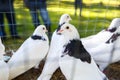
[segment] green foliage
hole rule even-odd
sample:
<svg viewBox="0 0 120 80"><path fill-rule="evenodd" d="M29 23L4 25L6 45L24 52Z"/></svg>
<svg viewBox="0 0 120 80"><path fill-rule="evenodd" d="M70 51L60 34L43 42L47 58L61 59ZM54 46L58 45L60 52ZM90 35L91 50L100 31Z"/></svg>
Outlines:
<svg viewBox="0 0 120 80"><path fill-rule="evenodd" d="M52 27L52 32L56 29L59 21L60 16L65 13L71 14L70 15L72 19L71 24L75 25L79 32L81 37L83 37L91 35L96 33L102 30L103 29L108 27L110 23L113 18L120 17L120 5L118 3L120 2L117 0L84 0L83 1L82 16L79 16L79 7L77 10L77 14L75 17L74 12L74 0L47 0L47 7L52 24L51 29ZM32 19L30 15L29 11L24 5L23 0L15 0L14 5L16 16L16 20L18 27L17 25L18 32L22 38L21 40L13 40L9 39L5 41L4 42L6 46L10 48L17 49L18 46L20 46L24 40L30 36L34 30L34 27L32 23ZM41 24L43 24L42 20L41 20ZM9 35L8 29L7 32ZM7 27L6 27L7 29L9 28ZM39 18L41 19L41 17Z"/></svg>

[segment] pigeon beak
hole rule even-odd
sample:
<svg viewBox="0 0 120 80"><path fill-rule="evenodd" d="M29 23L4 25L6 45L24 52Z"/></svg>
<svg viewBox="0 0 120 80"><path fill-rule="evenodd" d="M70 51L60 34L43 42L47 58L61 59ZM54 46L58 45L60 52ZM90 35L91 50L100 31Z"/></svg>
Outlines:
<svg viewBox="0 0 120 80"><path fill-rule="evenodd" d="M46 32L48 32L47 28L45 31Z"/></svg>
<svg viewBox="0 0 120 80"><path fill-rule="evenodd" d="M62 33L63 30L60 30L57 32L58 34Z"/></svg>

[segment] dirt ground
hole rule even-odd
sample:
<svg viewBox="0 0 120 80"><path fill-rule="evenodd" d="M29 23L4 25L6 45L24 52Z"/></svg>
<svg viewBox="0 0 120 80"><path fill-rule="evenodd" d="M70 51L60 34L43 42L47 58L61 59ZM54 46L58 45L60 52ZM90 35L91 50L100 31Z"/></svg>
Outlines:
<svg viewBox="0 0 120 80"><path fill-rule="evenodd" d="M43 60L39 66L39 69L33 69L33 68L23 74L19 76L12 80L36 80L41 73L42 69L44 65L44 61ZM105 73L110 80L120 80L120 62L118 62L113 64L112 64L106 68ZM52 80L66 80L64 76L61 72L60 69L57 69L55 73L53 75L51 79Z"/></svg>
<svg viewBox="0 0 120 80"><path fill-rule="evenodd" d="M12 80L36 80L40 75L42 71L45 61L41 61L40 66L39 64L39 69L35 69L33 68L29 70L23 74L19 76ZM110 80L120 80L120 61L115 63L114 63L110 65L106 68L104 72L109 79ZM63 74L62 74L60 69L58 68L53 75L51 79L52 80L66 80ZM11 56L11 53L7 53L8 56Z"/></svg>

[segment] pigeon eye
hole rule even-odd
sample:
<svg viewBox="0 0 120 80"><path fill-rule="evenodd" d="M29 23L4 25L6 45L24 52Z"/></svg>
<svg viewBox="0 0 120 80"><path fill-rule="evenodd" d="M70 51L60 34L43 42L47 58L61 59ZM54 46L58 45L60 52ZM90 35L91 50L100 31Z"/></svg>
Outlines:
<svg viewBox="0 0 120 80"><path fill-rule="evenodd" d="M69 29L69 26L67 26L66 29Z"/></svg>
<svg viewBox="0 0 120 80"><path fill-rule="evenodd" d="M66 17L69 18L69 16Z"/></svg>
<svg viewBox="0 0 120 80"><path fill-rule="evenodd" d="M42 29L45 30L45 28Z"/></svg>

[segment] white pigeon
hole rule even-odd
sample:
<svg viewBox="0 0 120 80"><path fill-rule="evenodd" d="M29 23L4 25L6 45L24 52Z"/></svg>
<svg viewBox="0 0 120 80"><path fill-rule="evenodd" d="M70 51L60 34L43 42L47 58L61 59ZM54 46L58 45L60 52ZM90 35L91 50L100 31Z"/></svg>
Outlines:
<svg viewBox="0 0 120 80"><path fill-rule="evenodd" d="M115 31L116 29L117 31L117 29L120 25L120 18L117 18L113 19L109 27L108 28L103 30L99 32L95 35L90 36L85 38L82 38L81 40L84 46L87 50L89 50L94 47L95 47L102 43L106 42L106 40L108 40Z"/></svg>
<svg viewBox="0 0 120 80"><path fill-rule="evenodd" d="M68 80L108 80L106 76L100 71L93 59L90 55L86 50L83 45L80 39L79 34L76 28L72 25L68 23L65 23L58 31L57 33L61 35L59 45L59 50L58 54L60 54L59 57L59 62L60 68L62 72L66 78Z"/></svg>
<svg viewBox="0 0 120 80"><path fill-rule="evenodd" d="M44 67L43 66L43 70L41 74L38 78L37 80L50 80L50 79L52 75L59 66L58 61L58 52L57 54L58 50L58 46L57 48L59 41L59 35L55 32L57 31L56 29L53 33L50 45L50 49L47 56ZM64 14L60 17L58 29L59 28L64 24L67 23L69 23L70 19L71 21L71 16L70 18L69 14Z"/></svg>
<svg viewBox="0 0 120 80"><path fill-rule="evenodd" d="M0 80L8 80L9 74L9 68L6 62L4 62L3 58L3 54L5 54L5 48L3 44L2 45L1 37L0 39Z"/></svg>
<svg viewBox="0 0 120 80"><path fill-rule="evenodd" d="M14 54L11 58L8 63L10 71L9 70L10 75L9 76L9 80L10 80L20 75L33 67L34 67L39 64L42 59L45 58L45 57L47 53L49 48L49 44L48 37L45 32L47 31L45 26L43 25L41 25L37 27L32 35L32 36L29 37L20 47Z"/></svg>

